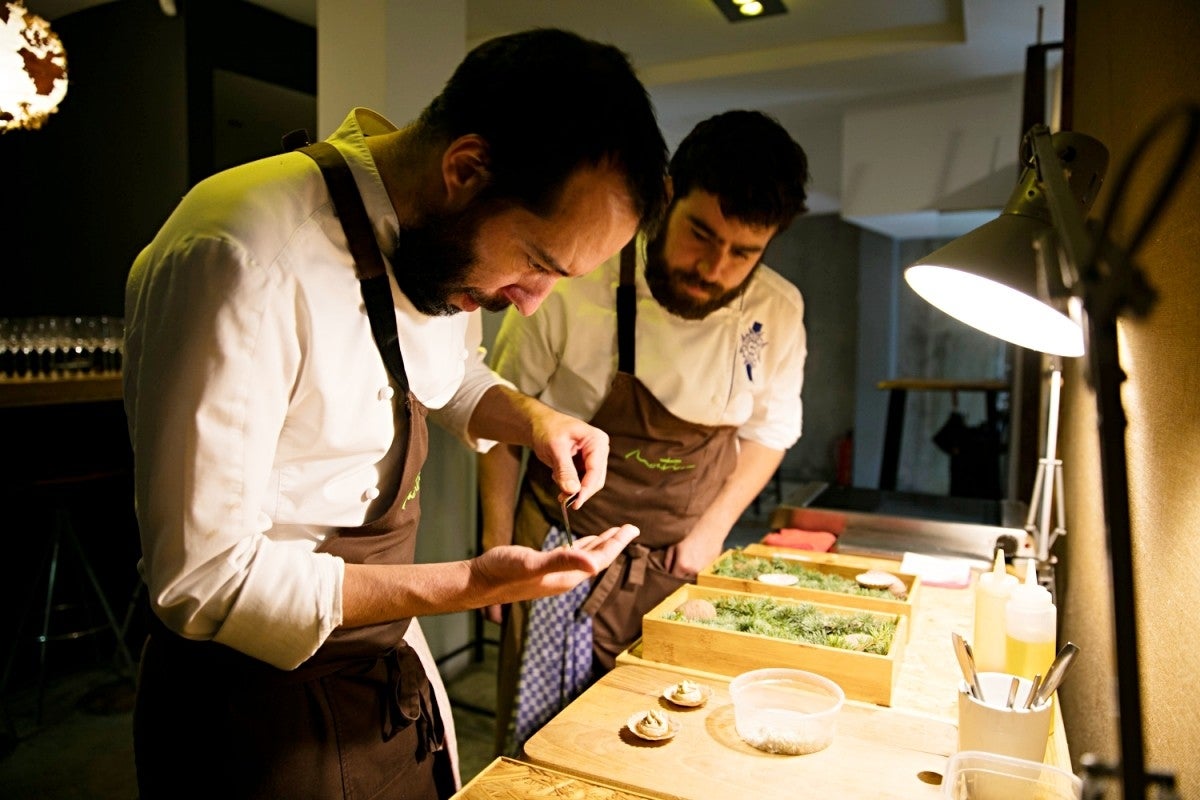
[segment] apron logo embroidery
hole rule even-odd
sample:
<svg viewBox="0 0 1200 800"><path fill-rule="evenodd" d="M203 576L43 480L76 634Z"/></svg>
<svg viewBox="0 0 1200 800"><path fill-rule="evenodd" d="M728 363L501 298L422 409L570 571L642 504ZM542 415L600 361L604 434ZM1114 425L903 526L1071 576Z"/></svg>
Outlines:
<svg viewBox="0 0 1200 800"><path fill-rule="evenodd" d="M408 501L415 499L420 491L421 474L419 471L415 479L413 487L402 502L401 509L405 511Z"/></svg>
<svg viewBox="0 0 1200 800"><path fill-rule="evenodd" d="M694 464L684 464L681 459L675 458L660 458L655 462L650 461L642 456L640 448L631 451L624 456L626 460L633 458L642 465L652 470L669 471L681 471L693 469L697 466Z"/></svg>
<svg viewBox="0 0 1200 800"><path fill-rule="evenodd" d="M748 379L753 382L754 378L751 370L760 364L763 350L768 343L763 335L763 326L761 322L755 321L749 330L741 336L740 354L744 362Z"/></svg>

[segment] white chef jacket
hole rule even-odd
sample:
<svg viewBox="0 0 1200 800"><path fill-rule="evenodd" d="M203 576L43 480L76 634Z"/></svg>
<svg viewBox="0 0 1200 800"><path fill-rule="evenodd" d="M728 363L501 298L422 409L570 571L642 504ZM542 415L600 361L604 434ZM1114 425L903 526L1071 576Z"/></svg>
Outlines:
<svg viewBox="0 0 1200 800"><path fill-rule="evenodd" d="M317 164L305 154L287 153L231 169L204 180L187 194L150 245L137 257L127 283L124 395L135 462L135 500L143 547L142 570L154 608L170 628L189 639L212 639L281 668L292 669L311 656L342 619L343 561L314 550L332 530L376 518L394 491L399 466L392 452L394 388L374 342L351 258ZM482 451L492 443L470 441L465 426L482 394L502 381L483 364L479 313L428 318L415 310L392 281L399 340L413 393L461 438ZM384 253L390 252L399 224L363 137L396 130L387 120L366 109L354 109L330 140L347 159Z"/></svg>
<svg viewBox="0 0 1200 800"><path fill-rule="evenodd" d="M644 240L639 236L637 278L636 375L667 409L683 420L699 424L736 426L739 437L782 451L799 439L802 421L801 392L806 349L802 296L796 287L764 264L760 265L740 298L700 320L688 320L670 314L654 299L644 277ZM618 367L616 293L620 275L619 254L588 275L558 284L536 313L526 318L510 310L504 317L493 348L492 367L521 390L564 412L590 421L606 397Z"/></svg>

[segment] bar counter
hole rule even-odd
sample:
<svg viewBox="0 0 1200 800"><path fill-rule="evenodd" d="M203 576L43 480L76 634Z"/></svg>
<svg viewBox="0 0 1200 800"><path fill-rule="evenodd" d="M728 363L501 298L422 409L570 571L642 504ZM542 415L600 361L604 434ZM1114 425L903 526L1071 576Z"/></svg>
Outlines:
<svg viewBox="0 0 1200 800"><path fill-rule="evenodd" d="M122 399L122 382L120 372L89 373L60 377L0 377L0 408L60 405L117 400Z"/></svg>

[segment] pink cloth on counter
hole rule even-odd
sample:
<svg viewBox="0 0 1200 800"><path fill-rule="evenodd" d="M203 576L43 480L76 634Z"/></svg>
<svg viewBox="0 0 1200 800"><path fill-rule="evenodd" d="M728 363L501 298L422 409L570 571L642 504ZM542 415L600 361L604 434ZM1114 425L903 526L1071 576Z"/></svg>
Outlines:
<svg viewBox="0 0 1200 800"><path fill-rule="evenodd" d="M765 545L820 552L829 552L838 538L832 533L824 531L809 531L792 528L784 528L777 531L769 533L765 536L763 541Z"/></svg>

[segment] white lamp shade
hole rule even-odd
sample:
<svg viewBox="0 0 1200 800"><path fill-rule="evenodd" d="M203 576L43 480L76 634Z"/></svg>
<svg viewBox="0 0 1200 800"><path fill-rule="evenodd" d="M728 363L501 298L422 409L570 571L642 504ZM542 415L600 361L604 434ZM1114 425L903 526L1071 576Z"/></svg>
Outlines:
<svg viewBox="0 0 1200 800"><path fill-rule="evenodd" d="M1001 216L956 239L910 266L905 272L905 280L924 299L955 318L979 330L1025 348L1059 356L1077 357L1084 354L1083 326L1050 304L1047 287L1053 279L1058 294L1066 289L1058 261L1059 256L1046 189L1032 160L1022 174ZM1061 177L1048 183L1064 183L1063 193L1068 190L1086 213L1102 183L1109 153L1099 141L1077 132L1063 131L1054 134L1051 142L1056 163L1042 163L1040 168L1053 177L1061 168ZM1046 250L1049 273L1043 273L1035 243ZM1045 126L1035 126L1029 134L1047 135ZM1033 138L1035 151L1040 138Z"/></svg>
<svg viewBox="0 0 1200 800"><path fill-rule="evenodd" d="M1041 220L1019 214L1005 213L992 221L958 238L910 266L904 273L907 283L926 301L964 323L993 336L1029 349L1063 356L1076 357L1084 353L1083 331L1077 323L1039 298L1037 279L1037 256L1032 242L1050 226Z"/></svg>

